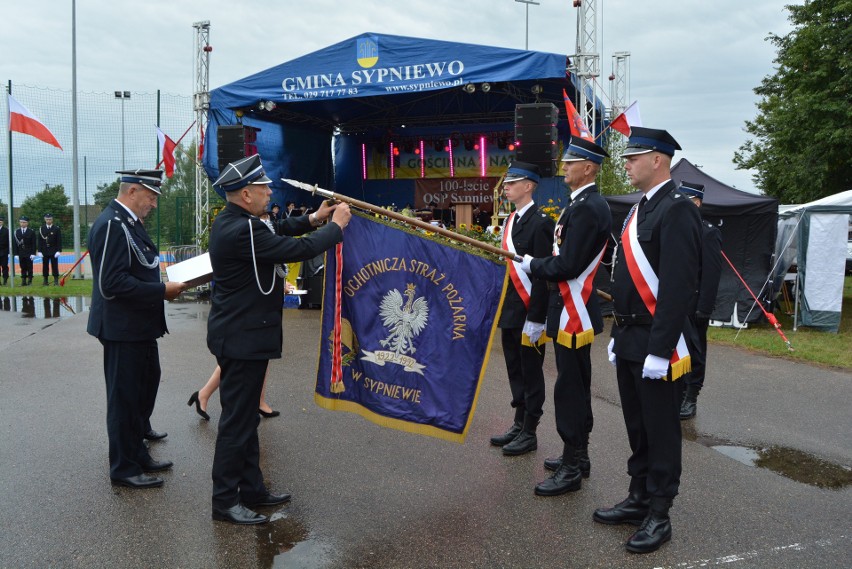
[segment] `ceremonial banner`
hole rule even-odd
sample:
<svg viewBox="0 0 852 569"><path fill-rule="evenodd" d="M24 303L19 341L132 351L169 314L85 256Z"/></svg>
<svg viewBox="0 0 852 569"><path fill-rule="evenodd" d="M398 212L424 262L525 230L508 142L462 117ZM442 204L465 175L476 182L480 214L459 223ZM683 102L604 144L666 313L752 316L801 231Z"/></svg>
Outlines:
<svg viewBox="0 0 852 569"><path fill-rule="evenodd" d="M344 242L326 256L322 330L315 402L326 409L354 412L380 425L463 443L473 415L481 382L486 367L505 281L506 265L501 261L493 261L354 214L344 233Z"/></svg>

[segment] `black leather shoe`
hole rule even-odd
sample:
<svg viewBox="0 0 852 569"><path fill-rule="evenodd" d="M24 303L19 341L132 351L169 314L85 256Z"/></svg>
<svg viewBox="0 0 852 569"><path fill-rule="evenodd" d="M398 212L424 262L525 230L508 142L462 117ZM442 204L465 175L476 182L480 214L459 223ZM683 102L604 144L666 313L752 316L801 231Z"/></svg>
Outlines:
<svg viewBox="0 0 852 569"><path fill-rule="evenodd" d="M238 504L227 509L221 509L213 508L212 513L212 519L218 521L224 521L240 525L254 525L267 523L269 518L253 511L240 504Z"/></svg>
<svg viewBox="0 0 852 569"><path fill-rule="evenodd" d="M490 439L490 443L495 446L503 446L513 441L521 431L523 425L519 422L517 420L505 434L492 436Z"/></svg>
<svg viewBox="0 0 852 569"><path fill-rule="evenodd" d="M113 486L120 486L138 489L153 488L162 486L164 482L162 478L150 476L146 474L138 474L140 475L122 478L111 478L111 482Z"/></svg>
<svg viewBox="0 0 852 569"><path fill-rule="evenodd" d="M257 500L245 501L244 505L250 508L269 506L274 506L286 503L291 500L291 495L287 493L279 494L268 493Z"/></svg>
<svg viewBox="0 0 852 569"><path fill-rule="evenodd" d="M558 470L562 463L562 456L554 458L548 458L544 460L544 468L550 471L554 471Z"/></svg>
<svg viewBox="0 0 852 569"><path fill-rule="evenodd" d="M510 442L502 447L502 453L506 456L518 456L533 451L537 449L537 437L535 432L522 431Z"/></svg>
<svg viewBox="0 0 852 569"><path fill-rule="evenodd" d="M648 514L637 531L628 540L625 545L627 551L634 553L649 553L657 550L665 543L671 539L672 531L670 520L667 512L654 512L652 509Z"/></svg>
<svg viewBox="0 0 852 569"><path fill-rule="evenodd" d="M269 412L263 411L262 409L258 409L258 412L262 417L267 418L272 418L280 416L280 412L276 410L273 410Z"/></svg>
<svg viewBox="0 0 852 569"><path fill-rule="evenodd" d="M144 439L151 441L160 440L168 436L168 434L164 432L157 432L152 429L143 434Z"/></svg>
<svg viewBox="0 0 852 569"><path fill-rule="evenodd" d="M594 521L604 524L611 525L625 524L640 525L648 515L650 504L650 499L646 496L635 492L631 492L626 499L611 508L603 508L595 510L593 517Z"/></svg>
<svg viewBox="0 0 852 569"><path fill-rule="evenodd" d="M141 465L144 472L155 472L164 471L170 469L173 465L173 461L158 461L151 459L150 461Z"/></svg>
<svg viewBox="0 0 852 569"><path fill-rule="evenodd" d="M696 415L697 409L697 402L694 400L684 399L681 405L680 409L679 416L681 420L686 420L692 418Z"/></svg>
<svg viewBox="0 0 852 569"><path fill-rule="evenodd" d="M570 492L580 490L582 483L582 475L576 464L569 464L564 462L551 477L538 484L535 488L534 493L539 496L555 496Z"/></svg>

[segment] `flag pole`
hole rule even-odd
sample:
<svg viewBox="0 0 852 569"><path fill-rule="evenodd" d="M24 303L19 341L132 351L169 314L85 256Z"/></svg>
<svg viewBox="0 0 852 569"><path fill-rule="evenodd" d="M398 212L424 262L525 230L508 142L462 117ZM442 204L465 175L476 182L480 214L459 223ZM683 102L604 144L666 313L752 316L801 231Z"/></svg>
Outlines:
<svg viewBox="0 0 852 569"><path fill-rule="evenodd" d="M522 257L510 251L484 243L473 238L427 223L415 218L410 218L394 211L382 208L366 202L314 186L310 186L296 181L282 178L283 181L302 189L326 198L342 202L377 214L386 216L396 220L442 236L452 240L464 243L487 252L519 262L524 261ZM602 298L611 301L612 297L603 291L597 290L596 293Z"/></svg>
<svg viewBox="0 0 852 569"><path fill-rule="evenodd" d="M13 214L12 200L13 196L12 144L11 117L9 96L11 96L12 86L11 80L8 80L7 93L7 128L8 154L7 158L9 183L8 192L8 205L7 209L9 240L9 250L11 281L11 288L14 289L15 285L15 275L14 250L12 246L13 233L14 229L12 224Z"/></svg>
<svg viewBox="0 0 852 569"><path fill-rule="evenodd" d="M196 123L198 121L193 121L192 123L178 139L175 143L175 146L179 145L183 139L189 132ZM164 161L162 157L156 167L157 168L163 165ZM159 152L159 146L158 148L158 154Z"/></svg>

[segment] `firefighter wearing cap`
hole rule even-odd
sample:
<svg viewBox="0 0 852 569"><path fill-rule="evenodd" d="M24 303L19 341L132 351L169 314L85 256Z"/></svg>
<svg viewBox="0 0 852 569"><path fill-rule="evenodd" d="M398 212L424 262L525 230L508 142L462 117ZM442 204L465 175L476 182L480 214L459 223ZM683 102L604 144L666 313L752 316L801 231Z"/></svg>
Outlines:
<svg viewBox="0 0 852 569"><path fill-rule="evenodd" d="M211 227L209 250L215 283L208 322L207 345L221 369L220 397L222 406L212 470L213 487L212 519L238 524L256 524L268 522L269 517L256 513L253 508L272 506L289 501L290 494L272 494L265 485L260 467L260 455L257 428L259 422L258 409L264 376L270 359L280 358L282 350L282 310L285 281L276 269L282 264L310 259L340 242L351 215L346 204L331 206L324 203L315 213L286 219L287 230L304 234L331 218L331 223L299 239L271 232L259 217L267 208L272 193L259 156L254 155L228 165L214 183L214 188L228 202Z"/></svg>
<svg viewBox="0 0 852 569"><path fill-rule="evenodd" d="M44 214L44 224L39 228L38 235L38 250L42 257L43 269L43 287L49 284L49 276L52 269L54 285L59 285L58 260L62 249L61 242L62 240L60 228L53 223L53 217L51 213Z"/></svg>
<svg viewBox="0 0 852 569"><path fill-rule="evenodd" d="M644 195L628 216L621 234L613 280L614 326L608 352L611 364L615 365L621 403L631 451L626 467L631 478L628 497L613 507L595 510L593 520L605 524L630 524L640 526L624 545L630 553L647 553L656 550L672 537L669 510L678 491L681 473L680 377L689 372L690 360L684 336L688 331L688 318L697 284L700 237L700 217L697 209L672 181L670 171L672 156L681 147L666 130L634 127L623 155L630 183Z"/></svg>
<svg viewBox="0 0 852 569"><path fill-rule="evenodd" d="M697 411L697 398L704 384L707 356L707 332L711 316L714 310L722 266L721 248L722 238L719 228L702 218L702 230L698 293L696 299L694 311L689 316L692 327L692 334L687 337L693 370L684 378L682 387L684 394L680 410L680 419L685 420L694 417ZM691 199L697 207L701 208L704 198L704 185L682 180L679 191Z"/></svg>
<svg viewBox="0 0 852 569"><path fill-rule="evenodd" d="M163 485L163 479L149 474L171 468L173 462L153 460L143 441L149 428L148 421L153 410L161 374L157 342L167 331L163 300L174 300L187 286L182 282L161 282L158 250L146 231L142 220L157 206L162 170L118 171L121 175L118 196L110 202L94 223L89 238L93 275L92 301L87 328L88 333L98 338L104 348L104 368L107 396L107 427L109 442L110 477L113 485L134 488L151 488ZM154 432L155 438L163 438L164 434Z"/></svg>
<svg viewBox="0 0 852 569"><path fill-rule="evenodd" d="M557 429L563 444L562 456L545 460L545 467L555 473L535 487L535 495L554 496L581 489L582 478L590 475L588 443L593 424L591 404L591 346L595 335L603 332L603 321L592 281L603 257L611 228L611 215L608 205L597 189L595 179L608 152L595 143L573 136L561 160L564 180L570 191L569 201L556 223L552 254L534 259L525 258L524 262L533 276L546 280L551 291L547 319L547 335L553 338L557 369L557 379L554 388L554 404Z"/></svg>
<svg viewBox="0 0 852 569"><path fill-rule="evenodd" d="M502 453L507 456L523 455L537 448L536 429L542 415L545 398L545 381L542 368L547 338L544 332L548 298L546 283L542 279L528 277L522 270L519 261L509 265L510 281L507 287L498 321L511 395L511 406L514 410L514 422L507 432L491 437L490 444L502 447ZM515 161L510 164L504 179L503 192L516 209L505 222L503 233L503 246L520 256L527 254L542 256L550 254L553 236L553 223L549 216L539 211L533 200L533 194L540 179L539 167L533 164Z"/></svg>
<svg viewBox="0 0 852 569"><path fill-rule="evenodd" d="M22 286L31 285L33 276L33 262L35 258L37 250L36 245L36 234L29 226L29 219L26 215L19 218L19 228L15 230L13 237L13 255L18 255L22 280Z"/></svg>

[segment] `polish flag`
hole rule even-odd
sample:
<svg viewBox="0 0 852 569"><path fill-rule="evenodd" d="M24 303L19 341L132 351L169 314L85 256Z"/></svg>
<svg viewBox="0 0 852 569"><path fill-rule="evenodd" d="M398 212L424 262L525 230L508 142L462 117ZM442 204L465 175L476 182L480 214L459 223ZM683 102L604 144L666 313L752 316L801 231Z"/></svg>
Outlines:
<svg viewBox="0 0 852 569"><path fill-rule="evenodd" d="M176 143L161 131L159 127L157 127L157 133L162 157L161 164L163 164L167 179L173 176L175 168L175 160L174 151L176 147Z"/></svg>
<svg viewBox="0 0 852 569"><path fill-rule="evenodd" d="M569 124L572 137L573 136L579 137L590 141L594 141L594 138L583 122L575 107L569 98L564 88L563 90L563 96L567 117Z"/></svg>
<svg viewBox="0 0 852 569"><path fill-rule="evenodd" d="M54 146L62 150L61 146L55 137L45 125L38 119L24 106L8 94L8 100L10 116L9 125L9 130L12 131L30 135L46 143Z"/></svg>
<svg viewBox="0 0 852 569"><path fill-rule="evenodd" d="M634 101L622 113L612 120L609 126L613 129L621 133L625 136L630 137L631 127L641 127L642 123L638 103L638 101Z"/></svg>

